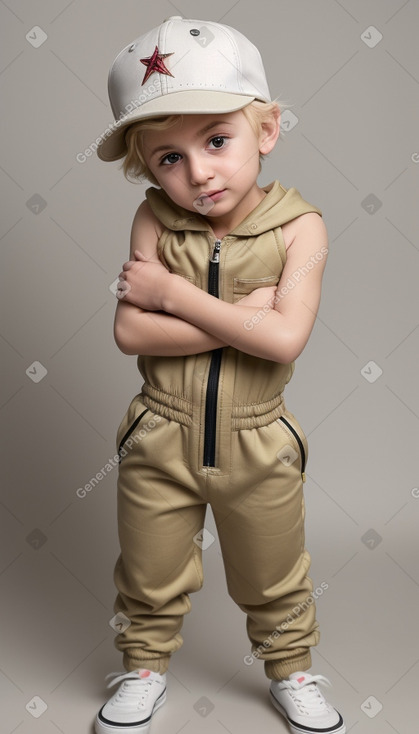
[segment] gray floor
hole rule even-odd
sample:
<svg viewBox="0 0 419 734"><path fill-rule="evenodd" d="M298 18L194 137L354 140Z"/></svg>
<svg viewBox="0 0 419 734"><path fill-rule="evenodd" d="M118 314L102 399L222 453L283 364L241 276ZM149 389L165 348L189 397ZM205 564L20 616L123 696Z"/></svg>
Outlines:
<svg viewBox="0 0 419 734"><path fill-rule="evenodd" d="M330 251L320 312L308 346L299 359L285 399L308 435L310 450L305 489L307 509L306 534L315 586L328 585L316 604L323 637L313 652L313 672L327 676L333 685L326 694L341 711L353 734L414 734L417 730L416 698L419 680L417 533L419 510L417 459L419 409L417 383L418 327L418 248L417 189L419 150L417 133L419 4L413 0L324 0L281 3L215 0L209 3L82 0L1 1L0 20L4 33L0 62L2 117L8 131L2 138L0 181L4 210L0 227L0 335L2 366L0 410L2 485L0 508L1 734L88 734L97 709L106 698L104 675L122 669L119 653L114 649L112 568L118 552L115 515L116 468L102 472L100 482L82 497L79 492L113 457L115 431L132 397L141 387L134 359L120 354L113 343L114 283L127 255L131 220L146 187L128 185L117 165L105 165L92 156L77 160L112 120L106 92L107 70L119 49L173 14L218 20L238 28L258 44L264 59L272 95L293 105L283 116L284 138L265 162L260 184L277 179L322 209L330 236ZM270 703L262 663L244 664L249 651L243 615L227 595L217 538L204 553L205 584L184 624L184 645L171 662L168 701L153 721L152 734L285 733L287 728ZM210 510L206 528L216 536Z"/></svg>

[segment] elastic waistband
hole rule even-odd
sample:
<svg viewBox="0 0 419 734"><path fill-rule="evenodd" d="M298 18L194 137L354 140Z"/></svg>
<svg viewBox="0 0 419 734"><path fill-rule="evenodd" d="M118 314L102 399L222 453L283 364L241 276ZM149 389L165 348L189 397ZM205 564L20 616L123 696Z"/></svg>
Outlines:
<svg viewBox="0 0 419 734"><path fill-rule="evenodd" d="M284 414L286 409L282 392L267 401L259 403L247 403L232 405L231 420L231 430L238 430L264 426L269 424ZM180 423L186 426L191 426L193 422L193 406L192 402L180 396L167 392L144 383L141 390L142 401L150 410L163 417Z"/></svg>
<svg viewBox="0 0 419 734"><path fill-rule="evenodd" d="M149 409L165 418L175 421L187 426L192 426L192 419L193 412L191 402L179 396L169 393L145 383L144 383L141 389L141 397L142 401Z"/></svg>
<svg viewBox="0 0 419 734"><path fill-rule="evenodd" d="M285 413L285 406L283 394L281 393L267 401L259 403L239 404L233 407L232 414L232 430L237 430L264 426L269 424Z"/></svg>

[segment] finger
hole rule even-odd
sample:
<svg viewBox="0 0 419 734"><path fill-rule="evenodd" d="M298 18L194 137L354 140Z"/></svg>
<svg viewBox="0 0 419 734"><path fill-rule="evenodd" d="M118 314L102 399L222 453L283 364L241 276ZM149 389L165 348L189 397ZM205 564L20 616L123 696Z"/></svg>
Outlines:
<svg viewBox="0 0 419 734"><path fill-rule="evenodd" d="M120 299L124 298L131 289L131 287L128 283L124 281L120 281L117 286L116 294L115 294L118 299Z"/></svg>

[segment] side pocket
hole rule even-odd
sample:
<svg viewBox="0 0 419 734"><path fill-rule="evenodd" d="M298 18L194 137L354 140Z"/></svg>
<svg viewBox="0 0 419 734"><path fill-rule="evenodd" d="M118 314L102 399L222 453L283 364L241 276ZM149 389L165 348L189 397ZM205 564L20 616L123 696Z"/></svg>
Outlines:
<svg viewBox="0 0 419 734"><path fill-rule="evenodd" d="M121 454L121 450L124 444L135 429L143 417L149 410L148 408L145 408L137 417L123 436L119 444L118 449L118 460L120 464L122 460Z"/></svg>
<svg viewBox="0 0 419 734"><path fill-rule="evenodd" d="M301 461L301 474L303 482L307 481L305 471L307 460L307 453L305 449L303 440L299 433L296 429L291 423L288 417L280 416L277 420L282 423L285 428L293 437L297 444L299 448L300 455ZM307 440L305 436L304 438L307 445Z"/></svg>

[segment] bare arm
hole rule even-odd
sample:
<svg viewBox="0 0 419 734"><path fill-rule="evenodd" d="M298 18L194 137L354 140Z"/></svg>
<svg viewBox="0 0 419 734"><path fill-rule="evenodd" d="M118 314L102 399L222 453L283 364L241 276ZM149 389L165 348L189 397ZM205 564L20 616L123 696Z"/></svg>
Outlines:
<svg viewBox="0 0 419 734"><path fill-rule="evenodd" d="M226 345L219 338L184 320L180 317L161 311L149 311L141 308L128 301L120 300L117 305L114 323L114 337L117 345L123 353L133 355L138 354L160 356L179 356L199 353L221 347ZM134 218L131 234L130 259L134 259L134 250L139 250L149 259L157 259L157 245L160 234L159 228L160 224L153 214L146 200L140 206Z"/></svg>
<svg viewBox="0 0 419 734"><path fill-rule="evenodd" d="M286 263L278 285L272 309L267 308L259 317L254 307L227 303L204 292L182 278L170 273L161 289L161 303L164 310L186 320L243 352L276 362L289 363L296 359L305 347L313 327L320 302L321 285L327 254L327 233L321 217L314 213L307 213L295 220L293 240L288 247ZM146 264L150 271L153 265ZM154 291L158 285L154 282Z"/></svg>
<svg viewBox="0 0 419 734"><path fill-rule="evenodd" d="M185 321L180 318L164 312L150 311L145 311L128 302L120 301L117 307L114 330L115 340L120 350L124 353L130 355L177 356L184 356L208 351L225 345L220 339Z"/></svg>

